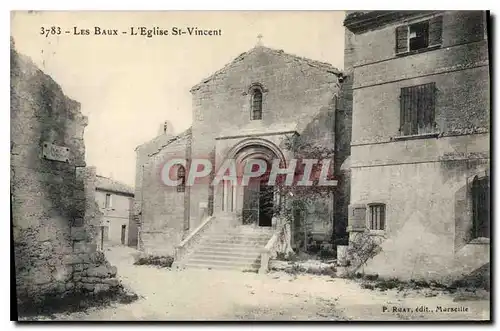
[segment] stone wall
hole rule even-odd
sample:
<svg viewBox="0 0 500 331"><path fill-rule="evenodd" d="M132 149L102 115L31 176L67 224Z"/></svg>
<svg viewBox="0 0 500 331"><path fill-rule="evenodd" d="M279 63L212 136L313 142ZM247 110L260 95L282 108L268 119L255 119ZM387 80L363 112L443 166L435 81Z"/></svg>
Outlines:
<svg viewBox="0 0 500 331"><path fill-rule="evenodd" d="M95 170L85 168L83 132L88 120L81 114L79 104L65 96L58 84L34 65L29 58L17 53L11 39L11 186L12 228L15 258L16 292L19 312L40 307L49 308L47 302L82 293L94 294L119 288L116 272L106 261L102 252L96 252L95 235L100 216L94 200L95 188ZM69 149L67 158L60 161L52 160L49 153L44 152L45 144L55 144Z"/></svg>
<svg viewBox="0 0 500 331"><path fill-rule="evenodd" d="M439 279L458 277L489 261L488 244L468 242L464 237L464 228L471 228L471 213L461 206L470 202L470 177L488 171L490 149L489 138L490 99L488 45L485 32L484 12L448 12L436 14L443 15L442 48L403 56L395 54L395 28L413 20L391 22L372 30L355 34L346 30L346 38L349 42L346 62L354 67L351 159L350 160L351 182L350 201L353 206L366 206L370 203L382 203L386 205L385 213L386 225L384 231L369 231L380 243L381 252L363 266L364 270L385 277ZM400 137L400 96L401 88L430 82L436 83L435 113L436 133L433 137L420 136L410 140ZM429 18L436 13L425 13L417 19ZM351 232L351 239L358 236L359 232ZM355 227L354 217L348 221ZM368 221L368 212L366 217L358 222Z"/></svg>
<svg viewBox="0 0 500 331"><path fill-rule="evenodd" d="M192 157L208 157L215 145L215 139L219 137L243 136L254 137L259 136L267 139L265 134L275 134L295 130L299 133L320 113L334 112L335 99L340 87L338 80L339 71L329 65L291 55L279 50L263 47L256 47L238 56L235 60L200 83L191 90L193 99L193 129ZM200 204L206 203L210 192L208 185L199 185L191 188L191 205L190 209L191 229L199 225L199 216ZM263 90L262 120L251 120L251 86L259 83ZM329 141L334 144L334 138L332 134ZM332 130L326 134L331 134Z"/></svg>
<svg viewBox="0 0 500 331"><path fill-rule="evenodd" d="M161 176L162 167L169 159L176 158L186 159L190 140L189 131L177 139L169 134L158 136L155 140L137 147L137 156L136 179L133 213L140 222L138 245L139 249L151 254L173 255L175 245L181 241L187 230L188 215L185 207L188 203L189 187L183 192L177 192L177 187L170 187L163 183ZM176 180L174 171L169 179Z"/></svg>

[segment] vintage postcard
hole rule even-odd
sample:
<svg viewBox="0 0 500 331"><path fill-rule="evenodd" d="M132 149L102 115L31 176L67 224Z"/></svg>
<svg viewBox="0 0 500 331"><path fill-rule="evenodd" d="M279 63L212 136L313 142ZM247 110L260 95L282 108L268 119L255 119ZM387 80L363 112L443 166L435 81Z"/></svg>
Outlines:
<svg viewBox="0 0 500 331"><path fill-rule="evenodd" d="M11 11L10 68L11 188L11 234L15 276L12 280L14 318L23 321L415 321L490 321L490 144L491 120L490 15L488 11L439 11Z"/></svg>

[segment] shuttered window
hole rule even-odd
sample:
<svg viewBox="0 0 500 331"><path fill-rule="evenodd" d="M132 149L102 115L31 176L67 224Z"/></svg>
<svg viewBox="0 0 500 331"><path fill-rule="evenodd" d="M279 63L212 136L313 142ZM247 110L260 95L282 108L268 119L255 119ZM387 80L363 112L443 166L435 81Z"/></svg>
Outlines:
<svg viewBox="0 0 500 331"><path fill-rule="evenodd" d="M105 208L111 208L111 203L112 205L111 198L111 194L107 193L109 194L106 194L105 199Z"/></svg>
<svg viewBox="0 0 500 331"><path fill-rule="evenodd" d="M401 112L401 127L400 129L401 135L415 135L435 132L435 94L435 82L421 85L401 88L400 104Z"/></svg>
<svg viewBox="0 0 500 331"><path fill-rule="evenodd" d="M422 21L408 25L400 26L396 28L396 54L401 54L424 49L441 45L442 41L442 36L443 16L437 16L425 21Z"/></svg>
<svg viewBox="0 0 500 331"><path fill-rule="evenodd" d="M472 239L481 237L490 238L490 221L489 214L490 206L489 183L489 177L484 177L480 179L476 176L472 183Z"/></svg>
<svg viewBox="0 0 500 331"><path fill-rule="evenodd" d="M369 207L369 211L368 218L369 216L368 225L370 230L385 230L385 205L383 204L370 204Z"/></svg>

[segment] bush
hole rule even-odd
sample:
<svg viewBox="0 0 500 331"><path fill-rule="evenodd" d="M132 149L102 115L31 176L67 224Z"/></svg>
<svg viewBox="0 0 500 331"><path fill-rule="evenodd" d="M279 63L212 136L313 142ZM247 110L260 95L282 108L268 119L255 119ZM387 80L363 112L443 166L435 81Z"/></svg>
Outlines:
<svg viewBox="0 0 500 331"><path fill-rule="evenodd" d="M298 259L296 254L290 252L287 254L286 254L282 252L277 252L276 259L276 260L283 261L287 261L294 262Z"/></svg>
<svg viewBox="0 0 500 331"><path fill-rule="evenodd" d="M174 259L172 256L166 256L146 255L138 255L133 257L135 260L134 265L151 265L169 268L172 266Z"/></svg>

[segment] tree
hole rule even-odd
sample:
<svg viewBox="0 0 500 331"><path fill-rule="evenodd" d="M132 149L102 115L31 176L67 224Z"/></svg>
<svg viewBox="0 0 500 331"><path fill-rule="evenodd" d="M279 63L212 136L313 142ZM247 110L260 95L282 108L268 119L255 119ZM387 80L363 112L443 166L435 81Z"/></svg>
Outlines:
<svg viewBox="0 0 500 331"><path fill-rule="evenodd" d="M322 186L318 185L323 161L329 160L333 161L334 149L302 136L294 135L287 138L285 142L285 149L289 150L297 162L294 179L292 185L285 184L285 176L278 176L275 188L276 193L285 199L285 203L281 203L273 212L286 222L291 223L296 241L301 242L300 248L307 252L309 241L311 224L308 217L309 211L315 209L319 202L324 200L333 199L333 194L334 186ZM311 186L301 185L300 181L303 179L306 168L306 160L319 160L316 164L312 166L311 174L309 178L314 184ZM332 173L333 165L331 161L327 179L333 179Z"/></svg>

